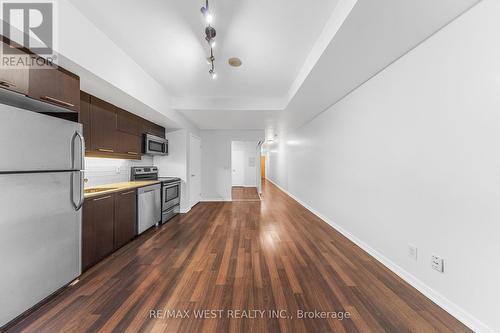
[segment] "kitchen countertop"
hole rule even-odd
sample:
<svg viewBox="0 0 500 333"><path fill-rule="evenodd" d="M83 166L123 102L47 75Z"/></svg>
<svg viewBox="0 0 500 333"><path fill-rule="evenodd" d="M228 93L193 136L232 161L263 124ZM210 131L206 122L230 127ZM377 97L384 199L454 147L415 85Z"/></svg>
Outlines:
<svg viewBox="0 0 500 333"><path fill-rule="evenodd" d="M108 184L85 188L85 190L102 189L108 189L110 190L101 191L93 193L85 193L84 196L85 199L89 199L100 196L120 192L131 189L134 189L151 185L158 184L161 182L159 181L131 181L129 182L124 182L120 183Z"/></svg>

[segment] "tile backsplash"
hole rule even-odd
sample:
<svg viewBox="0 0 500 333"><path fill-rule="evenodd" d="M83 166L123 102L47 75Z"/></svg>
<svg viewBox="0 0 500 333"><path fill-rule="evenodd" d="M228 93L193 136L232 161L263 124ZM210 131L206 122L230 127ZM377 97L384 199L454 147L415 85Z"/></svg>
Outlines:
<svg viewBox="0 0 500 333"><path fill-rule="evenodd" d="M85 187L90 187L114 183L125 182L130 180L130 170L132 166L153 166L153 158L149 156L144 156L141 161L105 158L97 158L85 157L85 178L89 180L85 185Z"/></svg>

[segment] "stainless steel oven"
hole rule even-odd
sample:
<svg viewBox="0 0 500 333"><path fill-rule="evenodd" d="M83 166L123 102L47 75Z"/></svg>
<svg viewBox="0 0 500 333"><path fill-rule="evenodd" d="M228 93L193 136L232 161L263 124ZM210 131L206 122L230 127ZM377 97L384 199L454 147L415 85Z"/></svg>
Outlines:
<svg viewBox="0 0 500 333"><path fill-rule="evenodd" d="M180 180L179 182L169 183L163 185L163 210L167 210L176 205L180 204Z"/></svg>
<svg viewBox="0 0 500 333"><path fill-rule="evenodd" d="M159 171L157 167L151 166L153 167L131 167L131 181L157 180L157 181L161 182L161 223L165 223L180 212L181 184L181 179L174 177L158 177Z"/></svg>
<svg viewBox="0 0 500 333"><path fill-rule="evenodd" d="M178 178L159 178L160 181L162 181L162 223L166 222L171 218L179 213L180 209L181 184L181 180Z"/></svg>
<svg viewBox="0 0 500 333"><path fill-rule="evenodd" d="M168 155L168 140L167 140L163 138L148 134L144 134L144 154L149 155Z"/></svg>

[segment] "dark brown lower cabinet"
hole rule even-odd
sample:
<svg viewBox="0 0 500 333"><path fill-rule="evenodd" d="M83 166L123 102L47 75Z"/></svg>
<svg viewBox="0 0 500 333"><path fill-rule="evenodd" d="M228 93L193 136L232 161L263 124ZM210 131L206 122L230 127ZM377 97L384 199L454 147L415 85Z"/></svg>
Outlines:
<svg viewBox="0 0 500 333"><path fill-rule="evenodd" d="M114 236L114 243L115 249L120 248L136 236L136 190L132 190L126 192L115 194L115 213Z"/></svg>
<svg viewBox="0 0 500 333"><path fill-rule="evenodd" d="M93 198L85 200L83 207L82 232L82 272L96 264L114 251L127 243L137 235L136 224L136 190L134 189Z"/></svg>
<svg viewBox="0 0 500 333"><path fill-rule="evenodd" d="M107 195L101 197L89 199L85 201L83 208L82 237L82 270L85 270L94 265L113 251L114 247L114 226L115 204L115 195Z"/></svg>

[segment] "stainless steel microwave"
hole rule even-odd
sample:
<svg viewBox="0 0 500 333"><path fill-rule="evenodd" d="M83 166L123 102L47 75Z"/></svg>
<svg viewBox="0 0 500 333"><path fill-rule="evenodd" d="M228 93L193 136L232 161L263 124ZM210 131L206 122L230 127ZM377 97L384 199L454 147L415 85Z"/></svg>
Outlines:
<svg viewBox="0 0 500 333"><path fill-rule="evenodd" d="M168 155L168 140L167 140L163 138L148 134L144 134L144 154L149 155Z"/></svg>

